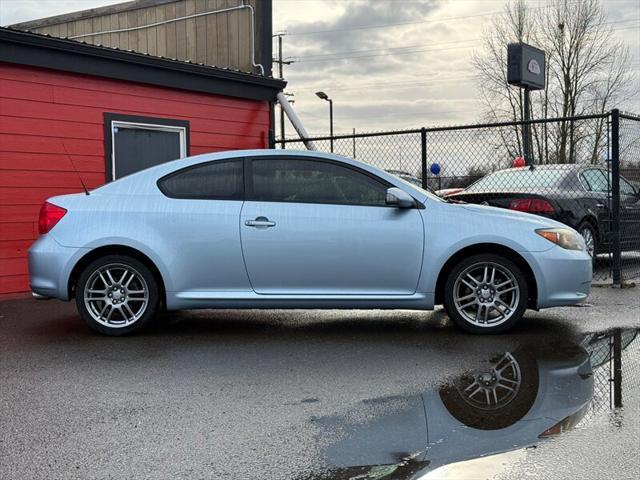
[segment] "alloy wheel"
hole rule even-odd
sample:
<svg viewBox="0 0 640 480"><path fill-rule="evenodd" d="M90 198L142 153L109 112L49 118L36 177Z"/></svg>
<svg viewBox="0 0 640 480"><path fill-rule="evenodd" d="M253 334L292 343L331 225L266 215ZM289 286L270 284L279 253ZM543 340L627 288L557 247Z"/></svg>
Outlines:
<svg viewBox="0 0 640 480"><path fill-rule="evenodd" d="M520 367L515 357L508 352L492 360L489 368L466 375L456 384L456 388L464 401L471 406L483 410L496 410L504 407L516 398L521 386L522 378Z"/></svg>
<svg viewBox="0 0 640 480"><path fill-rule="evenodd" d="M146 310L149 302L149 288L142 275L135 269L128 265L119 263L113 263L102 266L94 271L85 284L84 292L84 302L87 310L93 319L102 325L113 328L119 328L131 325L140 319Z"/></svg>
<svg viewBox="0 0 640 480"><path fill-rule="evenodd" d="M520 287L513 273L503 266L492 262L482 262L471 265L459 274L454 284L453 298L456 310L466 321L475 326L482 327L493 327L505 323L514 315L520 300Z"/></svg>
<svg viewBox="0 0 640 480"><path fill-rule="evenodd" d="M585 227L580 230L580 234L581 234L585 242L586 250L591 257L593 258L595 254L595 240L593 232L590 227Z"/></svg>

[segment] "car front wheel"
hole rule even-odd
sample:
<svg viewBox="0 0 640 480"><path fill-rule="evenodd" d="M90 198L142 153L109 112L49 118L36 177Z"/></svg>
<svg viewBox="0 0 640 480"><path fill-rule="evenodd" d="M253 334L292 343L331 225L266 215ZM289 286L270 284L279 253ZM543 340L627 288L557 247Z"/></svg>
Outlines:
<svg viewBox="0 0 640 480"><path fill-rule="evenodd" d="M76 286L76 302L79 313L91 328L102 334L116 336L131 333L144 327L156 314L160 301L159 289L155 277L146 265L134 258L123 255L109 255L93 261L81 273Z"/></svg>
<svg viewBox="0 0 640 480"><path fill-rule="evenodd" d="M453 268L446 280L444 296L444 306L450 318L459 326L465 330L474 333L502 333L513 327L522 317L526 309L528 298L527 282L520 268L513 262L499 255L491 254L480 254L466 258Z"/></svg>

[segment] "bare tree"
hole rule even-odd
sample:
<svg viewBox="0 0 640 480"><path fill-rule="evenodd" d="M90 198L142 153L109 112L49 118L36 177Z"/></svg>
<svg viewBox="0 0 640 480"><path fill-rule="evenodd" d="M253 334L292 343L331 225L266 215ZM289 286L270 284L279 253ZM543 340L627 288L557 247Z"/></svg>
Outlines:
<svg viewBox="0 0 640 480"><path fill-rule="evenodd" d="M529 8L525 0L510 0L505 7L504 13L493 20L491 27L484 32L483 47L473 58L482 98L486 108L486 119L492 121L520 120L522 116L522 98L520 89L506 84L506 44L520 41L532 44L546 51L547 68L545 89L531 93L531 112L534 118L569 117L580 115L604 113L626 98L630 91L629 52L625 45L614 39L612 25L606 21L606 13L600 0L554 0L546 7ZM607 142L606 123L602 118L587 122L568 121L557 124L533 124L531 139L535 161L539 163L574 163L578 161L597 162ZM503 135L504 146L510 154L523 152L518 129L514 128L513 135Z"/></svg>

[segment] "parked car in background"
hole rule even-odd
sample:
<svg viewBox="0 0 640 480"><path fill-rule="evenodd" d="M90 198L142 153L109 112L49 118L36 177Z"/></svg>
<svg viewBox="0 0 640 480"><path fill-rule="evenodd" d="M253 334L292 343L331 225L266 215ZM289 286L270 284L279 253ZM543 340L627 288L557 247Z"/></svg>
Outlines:
<svg viewBox="0 0 640 480"><path fill-rule="evenodd" d="M611 209L610 192L610 176L606 169L597 166L569 164L567 165L543 165L532 167L511 168L492 173L477 181L460 193L449 195L448 199L492 206L531 213L556 220L577 230L584 238L589 253L593 258L597 254L609 251L611 241L610 228ZM634 250L640 248L640 190L624 178L620 177L621 250Z"/></svg>
<svg viewBox="0 0 640 480"><path fill-rule="evenodd" d="M422 180L416 176L406 171L390 169L385 171L400 178L419 187L423 186L422 185Z"/></svg>
<svg viewBox="0 0 640 480"><path fill-rule="evenodd" d="M466 189L459 187L455 188L449 188L437 190L434 193L437 195L442 198L446 198L452 195L463 192Z"/></svg>
<svg viewBox="0 0 640 480"><path fill-rule="evenodd" d="M30 285L35 295L68 300L74 297L80 314L95 331L118 336L137 330L150 322L162 304L169 310L197 308L286 308L430 309L443 303L452 321L473 333L499 333L516 325L527 308L545 308L583 302L590 290L593 269L582 238L575 231L551 219L493 208L451 203L373 166L335 155L308 151L254 150L201 155L165 163L122 178L89 193L53 197L44 204L39 218L40 237L29 250Z"/></svg>

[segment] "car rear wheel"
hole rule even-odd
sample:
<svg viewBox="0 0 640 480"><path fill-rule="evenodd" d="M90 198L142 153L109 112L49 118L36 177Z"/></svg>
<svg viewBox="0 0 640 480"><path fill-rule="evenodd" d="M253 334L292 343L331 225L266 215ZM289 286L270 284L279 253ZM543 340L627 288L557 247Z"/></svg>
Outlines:
<svg viewBox="0 0 640 480"><path fill-rule="evenodd" d="M155 315L158 310L160 302L158 284L153 274L146 265L134 258L122 255L109 255L91 262L80 275L76 287L76 302L79 313L91 328L102 334L116 336L128 334L143 328Z"/></svg>
<svg viewBox="0 0 640 480"><path fill-rule="evenodd" d="M587 253L590 255L594 262L595 262L597 251L597 242L596 231L594 227L588 222L584 222L578 227L578 231L584 239Z"/></svg>
<svg viewBox="0 0 640 480"><path fill-rule="evenodd" d="M453 268L445 281L444 306L450 318L459 326L465 330L474 333L501 333L510 329L521 319L527 306L528 294L527 282L521 270L516 264L501 256L493 254L478 254L465 259Z"/></svg>

